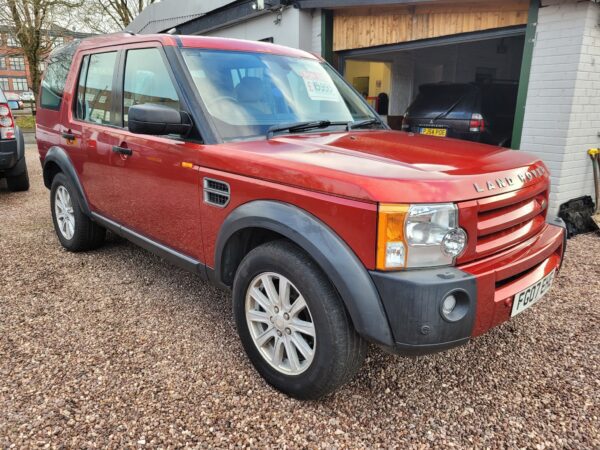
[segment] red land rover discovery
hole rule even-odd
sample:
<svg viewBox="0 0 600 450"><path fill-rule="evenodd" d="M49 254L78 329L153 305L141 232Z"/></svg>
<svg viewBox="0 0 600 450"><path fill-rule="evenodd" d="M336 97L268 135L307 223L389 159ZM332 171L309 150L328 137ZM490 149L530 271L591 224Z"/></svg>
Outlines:
<svg viewBox="0 0 600 450"><path fill-rule="evenodd" d="M101 246L106 228L232 292L234 316L242 343L257 371L273 386L297 398L318 398L349 380L361 366L369 341L401 354L422 354L461 345L528 308L547 292L561 264L566 241L562 221L547 218L549 175L542 161L527 153L467 142L391 131L353 89L327 63L303 51L262 43L202 37L121 34L94 38L63 47L52 55L42 84L37 121L37 138L45 185L51 189L51 211L58 238L66 249L77 252Z"/></svg>

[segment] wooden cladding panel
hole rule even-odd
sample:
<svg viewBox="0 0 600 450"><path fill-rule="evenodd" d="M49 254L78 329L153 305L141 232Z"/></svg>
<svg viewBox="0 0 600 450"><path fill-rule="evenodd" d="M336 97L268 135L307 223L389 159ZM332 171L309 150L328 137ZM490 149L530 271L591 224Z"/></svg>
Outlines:
<svg viewBox="0 0 600 450"><path fill-rule="evenodd" d="M529 0L509 0L504 2L476 2L445 4L434 4L426 6L365 8L345 9L334 11L334 24L333 47L335 51L398 43L458 34L527 24Z"/></svg>

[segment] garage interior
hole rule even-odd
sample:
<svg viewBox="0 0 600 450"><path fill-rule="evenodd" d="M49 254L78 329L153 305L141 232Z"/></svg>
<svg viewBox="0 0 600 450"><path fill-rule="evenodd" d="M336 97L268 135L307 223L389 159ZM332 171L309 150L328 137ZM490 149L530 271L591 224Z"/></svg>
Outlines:
<svg viewBox="0 0 600 450"><path fill-rule="evenodd" d="M518 86L524 57L529 6L529 0L509 0L502 2L489 2L466 0L452 3L418 4L411 6L348 7L332 10L332 49L337 60L337 66L346 78L387 120L391 127L399 129L406 109L418 94L420 85L432 83L513 83ZM384 107L386 100L381 94L387 94L388 109Z"/></svg>
<svg viewBox="0 0 600 450"><path fill-rule="evenodd" d="M363 96L367 97L373 106L377 108L379 95L385 92L389 97L389 114L391 118L403 115L409 105L415 98L421 85L431 83L482 83L497 82L518 84L523 54L524 32L514 36L491 38L456 44L445 43L434 45L430 42L426 47L407 50L391 49L379 49L372 51L365 51L358 55L345 57L343 71L345 77Z"/></svg>

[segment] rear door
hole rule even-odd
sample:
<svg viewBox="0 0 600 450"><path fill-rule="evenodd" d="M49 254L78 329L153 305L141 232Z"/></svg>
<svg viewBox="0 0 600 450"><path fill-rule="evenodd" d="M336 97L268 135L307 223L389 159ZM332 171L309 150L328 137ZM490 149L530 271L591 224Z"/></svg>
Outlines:
<svg viewBox="0 0 600 450"><path fill-rule="evenodd" d="M113 130L115 150L111 165L114 193L111 212L116 221L142 235L198 260L203 261L200 216L201 192L198 170L200 149L204 148L196 141L173 135L155 136L132 134L127 128L128 110L133 105L149 103L167 106L177 110L187 109L163 50L160 44L143 43L124 50L121 60L121 66L118 85L124 87L119 93L118 105L121 110L119 128Z"/></svg>
<svg viewBox="0 0 600 450"><path fill-rule="evenodd" d="M82 55L76 90L71 107L65 112L66 118L63 122L65 128L63 132L67 143L72 137L72 159L77 162L80 180L83 186L92 210L108 217L112 217L114 206L114 193L111 166L113 158L112 147L118 139L113 132L116 122L114 107L114 90L119 52L114 49L87 53Z"/></svg>

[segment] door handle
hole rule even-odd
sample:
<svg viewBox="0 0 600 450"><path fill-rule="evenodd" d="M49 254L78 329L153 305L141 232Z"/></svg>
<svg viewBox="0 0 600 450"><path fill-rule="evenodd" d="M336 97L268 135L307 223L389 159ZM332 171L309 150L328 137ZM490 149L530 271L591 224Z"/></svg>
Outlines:
<svg viewBox="0 0 600 450"><path fill-rule="evenodd" d="M131 156L133 152L131 151L133 150L123 147L117 146L113 146L112 151L115 153L119 153L124 155Z"/></svg>
<svg viewBox="0 0 600 450"><path fill-rule="evenodd" d="M76 137L73 133L67 132L63 132L61 136L67 140L72 141L76 139Z"/></svg>

